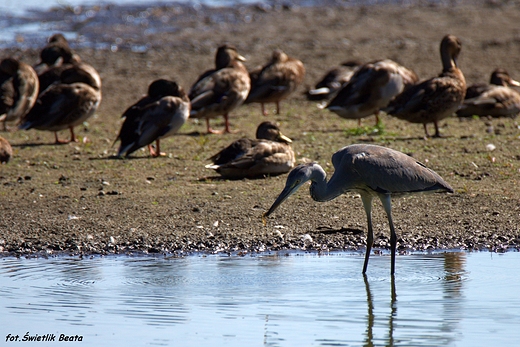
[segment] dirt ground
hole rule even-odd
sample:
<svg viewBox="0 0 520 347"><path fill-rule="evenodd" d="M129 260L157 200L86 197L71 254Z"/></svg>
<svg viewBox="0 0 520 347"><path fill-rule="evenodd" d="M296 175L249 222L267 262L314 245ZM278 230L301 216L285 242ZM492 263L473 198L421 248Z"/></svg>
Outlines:
<svg viewBox="0 0 520 347"><path fill-rule="evenodd" d="M503 6L490 2L481 6L389 6L342 8L291 8L263 9L244 7L234 14L250 19L231 23L210 21L210 12L188 20L179 32L135 39L162 43L143 53L122 49L115 52L108 50L78 49L77 53L100 72L103 82L103 100L96 115L76 130L81 142L55 146L53 133L32 130L2 133L14 146L14 157L10 163L0 166L0 255L102 254L139 252L188 254L195 251L244 253L288 249L328 251L364 249L366 233L366 217L359 197L347 194L327 203L313 202L305 188L290 198L262 225L261 217L284 187L286 175L261 179L231 181L219 179L213 171L205 168L207 158L232 141L243 136L253 137L257 124L266 119L277 122L285 134L293 139L298 162L317 161L332 175L331 155L343 146L363 142L379 144L408 153L437 172L454 187L455 194L437 194L394 199L393 208L400 251L461 248L501 251L520 248L520 128L517 119L471 119L462 121L454 117L441 122L444 138L424 139L422 126L383 116L384 130L377 135L355 131L358 122L342 119L305 99L302 92L317 81L326 70L346 60L355 59L362 61L391 58L416 71L422 80L440 73L439 42L448 32L461 38L463 47L459 62L469 84L488 81L491 71L497 67L506 68L514 78L520 79L520 5L510 2ZM243 106L231 114L232 128L238 130L237 134L205 135L205 124L189 120L178 134L161 142L166 157L150 158L145 150L136 152L134 158L122 160L113 159L117 146L112 144L119 130L122 112L146 92L149 83L158 78L172 78L188 89L201 72L213 66L216 47L223 42L233 43L247 59L248 69L268 61L272 49L279 48L303 61L307 70L304 86L282 105L281 115L274 115L272 104L267 117L261 116L259 104ZM377 201L374 209L376 249L383 250L389 248L389 229L382 206ZM37 62L37 51L19 51L15 49L1 55L13 54L32 64ZM215 128L223 127L223 118L212 122ZM373 118L363 120L363 125L373 125Z"/></svg>

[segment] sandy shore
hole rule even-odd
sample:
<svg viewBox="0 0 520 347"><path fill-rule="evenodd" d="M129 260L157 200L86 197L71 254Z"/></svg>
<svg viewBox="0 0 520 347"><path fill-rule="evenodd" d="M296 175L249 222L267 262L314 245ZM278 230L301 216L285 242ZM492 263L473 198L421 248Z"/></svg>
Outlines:
<svg viewBox="0 0 520 347"><path fill-rule="evenodd" d="M456 193L394 199L394 218L399 238L399 251L461 248L503 251L520 247L520 176L519 127L516 119L468 120L449 119L441 123L445 138L424 140L422 126L387 117L383 117L384 133L376 136L349 132L358 125L319 108L303 98L304 86L284 104L280 115L261 116L259 105L243 106L231 115L232 126L239 133L227 135L204 135L205 125L191 120L181 129L180 134L162 142L168 157L152 159L144 151L136 152L137 159L111 160L117 146L111 147L121 124L120 114L145 92L149 83L158 78L174 79L188 89L202 71L212 67L216 47L223 42L232 42L247 59L249 69L265 62L274 48L280 48L303 61L307 70L305 86L313 85L328 68L350 59L363 61L391 58L416 71L422 80L440 73L439 42L446 33L457 35L464 45L459 62L468 83L487 82L494 67L506 68L515 79L520 79L520 8L513 3L501 6L407 7L389 6L349 8L298 8L262 11L247 7L237 14L238 19L250 14L248 21L212 22L210 12L187 20L182 29L174 33L160 33L134 39L154 43L149 51L138 53L123 49L117 51L84 49L77 50L83 60L97 68L103 78L103 100L97 114L77 130L82 142L56 146L53 133L36 131L2 133L14 146L15 158L7 165L0 166L0 255L100 254L138 252L158 253L203 251L212 252L255 252L285 249L318 250L322 251L364 249L367 223L360 199L353 195L346 195L327 203L314 203L305 188L279 208L264 227L260 217L283 188L286 176L252 180L229 181L218 179L212 171L204 168L207 158L232 141L242 136L253 136L258 123L266 119L277 122L284 133L293 139L298 161L316 160L332 173L331 154L343 146L359 142L372 142L409 153L439 173L454 187ZM377 203L374 211L376 247L382 250L389 247L389 230L382 207ZM13 49L2 56L13 54L32 64L36 63L38 52ZM491 143L497 148L490 152L485 147Z"/></svg>

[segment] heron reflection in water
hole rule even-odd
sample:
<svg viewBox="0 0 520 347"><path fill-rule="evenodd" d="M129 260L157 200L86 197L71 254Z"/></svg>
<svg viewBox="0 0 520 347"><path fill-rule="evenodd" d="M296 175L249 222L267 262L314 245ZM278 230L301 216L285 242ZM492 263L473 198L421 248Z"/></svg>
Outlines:
<svg viewBox="0 0 520 347"><path fill-rule="evenodd" d="M265 218L273 213L279 205L295 192L307 181L311 181L310 194L315 201L322 202L330 201L342 194L352 191L360 194L367 217L368 230L366 251L363 272L366 273L370 254L373 243L373 232L371 215L372 207L372 201L376 196L381 200L388 219L391 233L390 241L391 249L391 275L395 274L395 259L397 240L391 213L391 198L412 194L432 192L453 192L451 186L447 183L435 172L413 158L401 152L381 146L366 144L354 144L343 148L333 154L332 161L335 171L330 180L326 181L327 174L321 166L316 163L301 164L289 173L284 189L267 212L263 214L263 221L265 225Z"/></svg>

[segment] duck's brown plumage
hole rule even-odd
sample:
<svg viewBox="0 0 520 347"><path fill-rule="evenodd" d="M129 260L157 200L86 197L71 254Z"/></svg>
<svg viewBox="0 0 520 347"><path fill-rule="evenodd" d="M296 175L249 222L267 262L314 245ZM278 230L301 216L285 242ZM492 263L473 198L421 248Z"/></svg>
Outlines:
<svg viewBox="0 0 520 347"><path fill-rule="evenodd" d="M4 138L0 136L0 164L3 164L9 162L13 154L13 151L11 146L9 142Z"/></svg>
<svg viewBox="0 0 520 347"><path fill-rule="evenodd" d="M475 84L467 87L466 98L457 113L458 117L485 116L500 117L504 116L513 117L520 113L520 93L509 86L520 86L520 82L513 80L507 71L499 68L494 70L491 75L490 84Z"/></svg>
<svg viewBox="0 0 520 347"><path fill-rule="evenodd" d="M414 123L419 123L423 124L426 136L429 136L427 129L427 123L433 123L435 127L435 136L440 137L438 122L454 114L461 104L464 99L466 91L466 84L464 76L462 72L457 66L457 58L461 50L461 43L459 39L452 35L446 35L441 42L440 48L443 70L439 76L420 83L406 90L395 98L385 111L390 115Z"/></svg>
<svg viewBox="0 0 520 347"><path fill-rule="evenodd" d="M141 147L148 146L151 156L160 156L160 139L170 136L177 132L189 117L190 108L190 104L188 96L182 88L176 82L163 79L159 79L151 83L148 89L148 94L126 110L122 116L125 120L116 141L121 140L118 152L118 156L128 156ZM151 143L156 141L156 149L152 150Z"/></svg>
<svg viewBox="0 0 520 347"><path fill-rule="evenodd" d="M235 47L228 45L223 45L218 48L215 60L216 64L216 69L207 71L200 76L190 89L189 97L191 101L191 108L190 117L195 118L202 118L206 119L207 129L208 133L221 133L212 129L209 124L209 119L223 115L225 120L225 132L231 133L228 114L242 104L248 95L250 88L250 78L246 68L241 62L245 60L237 51Z"/></svg>
<svg viewBox="0 0 520 347"><path fill-rule="evenodd" d="M37 66L38 76L40 88L40 94L52 84L54 83L58 83L62 72L75 65L81 64L81 60L79 56L75 54L66 41L64 42L60 39L52 42L42 50L40 55L41 61Z"/></svg>
<svg viewBox="0 0 520 347"><path fill-rule="evenodd" d="M349 82L353 75L362 64L357 61L347 61L338 66L328 70L322 78L316 84L314 88L307 91L306 94L307 100L316 101L332 99L336 94L345 84Z"/></svg>
<svg viewBox="0 0 520 347"><path fill-rule="evenodd" d="M32 67L14 58L5 58L0 63L0 121L3 121L3 127L6 131L6 122L11 121L18 121L28 113L35 103L38 95L39 86L38 77L36 73Z"/></svg>
<svg viewBox="0 0 520 347"><path fill-rule="evenodd" d="M293 151L290 145L292 141L281 133L279 128L274 124L270 122L263 122L258 126L256 134L256 139L243 138L235 141L225 148L210 158L213 164L208 165L205 167L213 169L225 178L239 179L240 178L282 174L288 172L293 168L295 160Z"/></svg>
<svg viewBox="0 0 520 347"><path fill-rule="evenodd" d="M92 66L85 64L77 64L62 72L60 78L60 82L52 85L39 95L38 99L33 108L22 120L18 128L27 130L32 128L40 130L46 130L55 132L56 143L63 143L69 141L62 141L58 139L57 131L69 128L71 135L71 141L77 141L73 128L82 123L87 119L94 114L101 101L101 80L98 73Z"/></svg>
<svg viewBox="0 0 520 347"><path fill-rule="evenodd" d="M299 85L303 82L305 74L305 67L301 61L289 56L281 50L277 49L273 51L271 59L267 64L257 69L250 72L251 82L251 89L245 103L260 103L262 114L267 115L264 106L265 103L275 103L278 115L280 112L280 102L285 99L296 90Z"/></svg>
<svg viewBox="0 0 520 347"><path fill-rule="evenodd" d="M361 119L372 115L376 115L376 123L378 120L377 116L381 108L385 108L392 99L404 90L415 84L418 80L416 73L409 69L389 59L386 59L367 63L358 68L348 83L343 86L329 103L326 108L343 118L350 119Z"/></svg>

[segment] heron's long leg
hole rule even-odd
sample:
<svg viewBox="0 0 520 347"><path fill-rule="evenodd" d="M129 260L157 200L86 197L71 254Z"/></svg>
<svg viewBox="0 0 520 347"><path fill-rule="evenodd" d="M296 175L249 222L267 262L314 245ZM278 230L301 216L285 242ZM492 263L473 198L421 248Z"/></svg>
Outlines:
<svg viewBox="0 0 520 347"><path fill-rule="evenodd" d="M390 238L391 252L391 275L394 275L395 271L395 262L396 252L397 238L394 227L391 212L391 197L389 193L384 195L380 195L380 199L386 212L390 228L391 234Z"/></svg>
<svg viewBox="0 0 520 347"><path fill-rule="evenodd" d="M373 197L370 195L361 195L362 200L365 211L366 211L368 228L367 234L366 249L365 259L363 269L363 274L365 274L367 269L370 254L373 243L373 232L371 214Z"/></svg>

